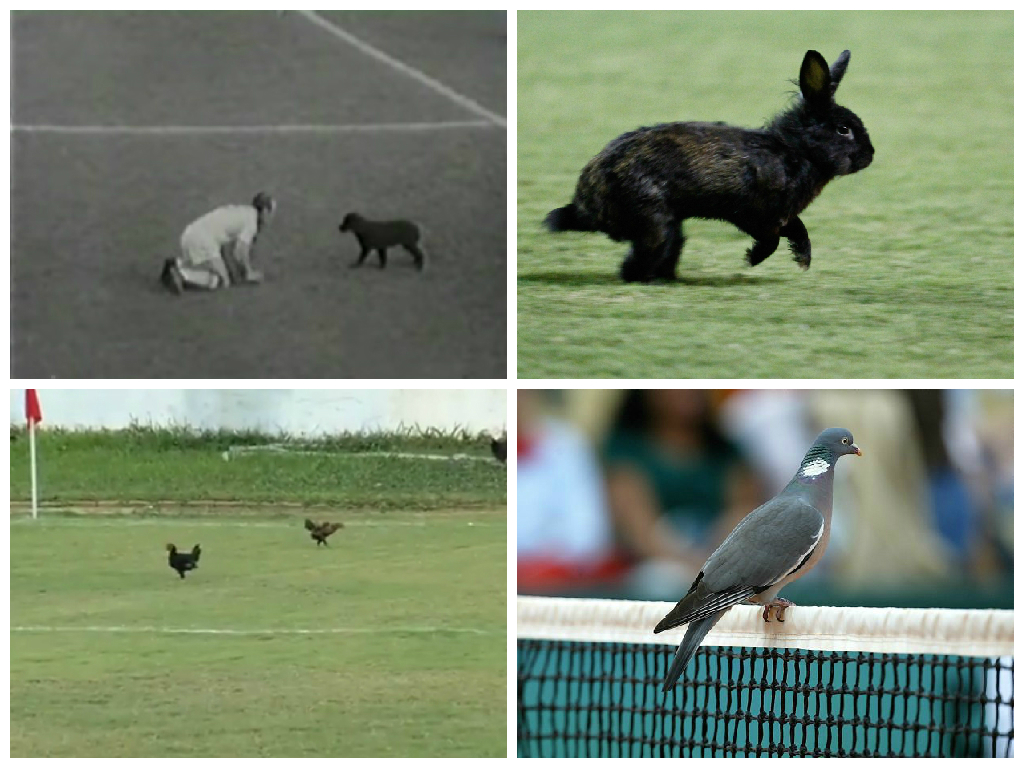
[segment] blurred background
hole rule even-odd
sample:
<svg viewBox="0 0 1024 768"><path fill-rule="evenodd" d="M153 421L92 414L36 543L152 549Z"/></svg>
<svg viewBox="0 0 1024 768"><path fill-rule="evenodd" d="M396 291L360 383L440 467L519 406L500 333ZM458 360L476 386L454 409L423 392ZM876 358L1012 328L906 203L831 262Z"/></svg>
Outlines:
<svg viewBox="0 0 1024 768"><path fill-rule="evenodd" d="M803 604L917 607L1012 608L1013 390L518 390L517 563L519 593L676 601L685 594L704 561L745 514L780 491L794 474L803 455L821 428L836 426L850 429L865 455L837 464L832 536L825 556L812 572L786 588L786 597Z"/></svg>

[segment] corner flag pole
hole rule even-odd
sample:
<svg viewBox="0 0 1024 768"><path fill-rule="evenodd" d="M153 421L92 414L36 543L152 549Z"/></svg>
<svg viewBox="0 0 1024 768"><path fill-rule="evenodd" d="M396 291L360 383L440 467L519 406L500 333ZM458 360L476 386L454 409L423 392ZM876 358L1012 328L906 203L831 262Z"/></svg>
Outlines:
<svg viewBox="0 0 1024 768"><path fill-rule="evenodd" d="M38 491L35 434L35 424L43 420L36 390L32 389L26 389L26 417L29 433L32 501L32 519L38 519Z"/></svg>

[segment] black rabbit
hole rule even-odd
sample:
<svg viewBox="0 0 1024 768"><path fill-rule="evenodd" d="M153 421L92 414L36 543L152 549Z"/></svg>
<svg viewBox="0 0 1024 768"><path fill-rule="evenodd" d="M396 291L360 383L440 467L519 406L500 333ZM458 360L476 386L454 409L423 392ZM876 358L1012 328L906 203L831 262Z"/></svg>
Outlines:
<svg viewBox="0 0 1024 768"><path fill-rule="evenodd" d="M746 255L750 266L759 264L776 250L781 236L787 237L799 267L810 268L811 244L799 215L832 179L862 170L871 163L874 150L862 121L851 111L834 103L834 93L847 68L851 52L845 50L830 68L822 55L812 49L804 57L798 81L802 97L762 129L749 130L718 123L679 122L641 128L616 138L582 170L572 203L549 213L544 222L551 231L602 231L616 241L630 241L633 245L620 270L624 281L673 280L684 242L682 220L693 217L729 221L756 240Z"/></svg>

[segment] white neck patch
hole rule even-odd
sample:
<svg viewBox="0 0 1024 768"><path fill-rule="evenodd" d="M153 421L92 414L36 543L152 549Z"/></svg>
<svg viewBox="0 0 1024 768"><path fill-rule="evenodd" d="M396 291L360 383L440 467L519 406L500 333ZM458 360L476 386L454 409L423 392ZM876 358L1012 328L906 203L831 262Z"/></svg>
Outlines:
<svg viewBox="0 0 1024 768"><path fill-rule="evenodd" d="M829 463L823 459L817 458L812 461L802 468L799 474L804 477L815 477L822 474L827 471L830 467Z"/></svg>

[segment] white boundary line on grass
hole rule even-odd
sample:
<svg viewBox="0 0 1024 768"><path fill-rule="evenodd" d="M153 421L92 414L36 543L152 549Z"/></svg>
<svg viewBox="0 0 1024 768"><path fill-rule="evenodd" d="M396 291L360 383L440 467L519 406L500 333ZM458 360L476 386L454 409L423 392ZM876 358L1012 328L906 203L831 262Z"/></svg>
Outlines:
<svg viewBox="0 0 1024 768"><path fill-rule="evenodd" d="M233 456L241 456L249 454L266 453L277 455L316 455L342 459L357 458L389 458L442 461L469 461L486 462L497 465L502 465L493 456L473 455L463 453L437 454L390 451L345 452L339 451L293 449L282 443L231 446L220 454L222 459L227 460Z"/></svg>
<svg viewBox="0 0 1024 768"><path fill-rule="evenodd" d="M29 516L17 516L10 519L10 525L37 525L74 527L79 526L119 527L126 526L147 526L170 527L174 526L194 528L210 527L273 528L304 530L297 522L297 517L294 521L270 522L235 520L199 520L186 514L180 516L150 517L139 519L114 515L109 518L90 517L86 512L79 517L60 517L61 508L54 510L43 507L40 511L40 517L35 521ZM428 527L442 524L428 521L403 521L347 520L341 518L347 528ZM466 526L484 528L505 527L504 523L481 522L473 520L464 522ZM320 508L311 508L307 513L314 517L323 517L329 514ZM140 503L137 507L146 506Z"/></svg>
<svg viewBox="0 0 1024 768"><path fill-rule="evenodd" d="M250 636L279 635L373 634L403 633L436 634L451 633L485 635L499 634L498 632L474 628L460 627L449 628L437 626L364 627L308 629L244 629L184 628L141 626L136 627L128 626L11 626L11 632L32 633L58 632L63 633L79 632L112 633L181 634Z"/></svg>
<svg viewBox="0 0 1024 768"><path fill-rule="evenodd" d="M503 128L507 127L506 119L422 72L394 58L339 27L313 11L295 11L301 16L333 36L357 48L364 53L406 75L472 112Z"/></svg>
<svg viewBox="0 0 1024 768"><path fill-rule="evenodd" d="M12 133L80 135L154 135L161 136L180 135L185 136L261 134L328 134L394 132L423 132L437 130L484 128L494 128L493 122L482 120L468 121L457 121L332 125L287 125L192 126L188 125L170 126L69 125L28 124L11 126Z"/></svg>

